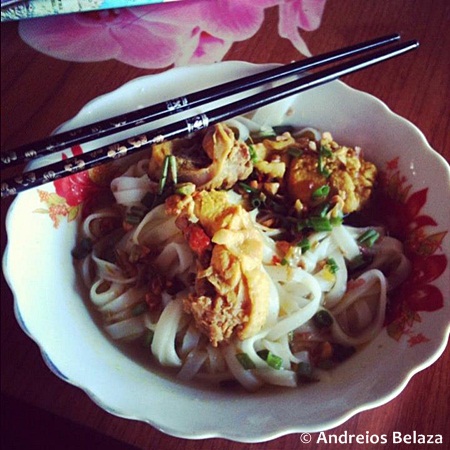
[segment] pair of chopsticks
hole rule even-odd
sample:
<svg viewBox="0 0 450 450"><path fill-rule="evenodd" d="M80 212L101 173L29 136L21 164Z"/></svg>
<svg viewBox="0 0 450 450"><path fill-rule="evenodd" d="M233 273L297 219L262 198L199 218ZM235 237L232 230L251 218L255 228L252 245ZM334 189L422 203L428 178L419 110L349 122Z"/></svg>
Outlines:
<svg viewBox="0 0 450 450"><path fill-rule="evenodd" d="M313 73L308 73L297 79L249 96L234 102L170 124L161 128L153 129L134 137L122 140L58 162L26 172L1 182L1 197L4 198L44 184L112 161L137 152L151 145L195 132L217 123L245 113L360 70L415 49L419 44L414 40L403 43L396 42L401 38L397 33L296 62L199 91L150 106L145 108L54 135L42 140L22 146L1 155L1 169L5 169L88 142L152 122L156 120L225 98L277 80L302 73L332 63L340 63ZM355 56L357 58L339 62Z"/></svg>

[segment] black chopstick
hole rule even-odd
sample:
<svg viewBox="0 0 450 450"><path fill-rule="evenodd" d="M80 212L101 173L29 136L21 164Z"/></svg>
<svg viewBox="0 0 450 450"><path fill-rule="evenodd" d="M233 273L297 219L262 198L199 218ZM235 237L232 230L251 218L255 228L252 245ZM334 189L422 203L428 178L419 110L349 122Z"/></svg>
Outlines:
<svg viewBox="0 0 450 450"><path fill-rule="evenodd" d="M41 168L24 173L18 177L2 181L1 188L1 197L3 198L44 184L106 163L140 151L148 146L198 131L208 126L231 118L312 88L322 85L343 76L379 63L414 49L419 45L417 41L413 40L402 44L397 44L388 48L338 64L333 67L321 70L298 79L264 91L235 102L180 121L175 122L161 128L93 150L85 154L60 161Z"/></svg>
<svg viewBox="0 0 450 450"><path fill-rule="evenodd" d="M12 167L30 160L64 150L74 145L78 145L148 123L164 117L232 95L243 92L267 83L312 69L375 49L399 40L399 34L392 34L313 57L235 80L172 99L134 111L107 119L48 137L44 139L24 145L2 154L0 160L0 168Z"/></svg>

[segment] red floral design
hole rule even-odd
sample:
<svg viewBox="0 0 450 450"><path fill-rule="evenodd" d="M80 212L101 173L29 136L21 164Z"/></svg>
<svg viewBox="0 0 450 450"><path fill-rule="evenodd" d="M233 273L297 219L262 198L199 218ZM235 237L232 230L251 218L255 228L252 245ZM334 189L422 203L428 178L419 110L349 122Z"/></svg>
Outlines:
<svg viewBox="0 0 450 450"><path fill-rule="evenodd" d="M398 341L405 334L410 336L408 342L411 346L427 340L425 336L419 335L413 336L412 329L415 322L421 322L420 312L428 312L435 311L443 307L444 299L442 292L431 283L444 273L448 263L447 258L444 254L438 254L447 232L430 233L430 228L438 225L433 218L421 212L427 201L428 187L411 194L411 186L398 170L398 157L386 163L386 171L381 174L381 185L383 194L377 201L377 211L381 211L383 219L391 234L403 242L405 252L412 264L412 271L408 278L390 297L386 320L388 334Z"/></svg>
<svg viewBox="0 0 450 450"><path fill-rule="evenodd" d="M429 339L421 333L418 334L413 336L411 336L408 340L408 342L411 347L424 342L427 342L431 339Z"/></svg>
<svg viewBox="0 0 450 450"><path fill-rule="evenodd" d="M76 206L80 204L85 200L87 200L99 190L99 186L91 180L89 172L81 172L81 173L60 179L54 182L56 193L60 196L65 198L68 205L71 206Z"/></svg>
<svg viewBox="0 0 450 450"><path fill-rule="evenodd" d="M108 164L66 177L54 181L55 193L49 193L45 191L38 190L40 201L46 204L47 208L38 208L33 212L44 214L48 214L52 221L56 229L63 218L67 218L68 222L75 220L81 212L85 215L89 213L91 201L96 200L100 194L109 194L108 186L116 171L117 170L112 168L112 164ZM77 146L71 149L73 156L77 155L81 153L81 148ZM63 155L63 159L67 159L67 155Z"/></svg>

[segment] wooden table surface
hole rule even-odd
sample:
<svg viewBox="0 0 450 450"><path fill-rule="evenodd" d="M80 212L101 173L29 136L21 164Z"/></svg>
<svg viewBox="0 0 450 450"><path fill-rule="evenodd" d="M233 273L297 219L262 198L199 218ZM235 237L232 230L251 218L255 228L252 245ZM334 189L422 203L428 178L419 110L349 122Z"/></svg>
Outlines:
<svg viewBox="0 0 450 450"><path fill-rule="evenodd" d="M2 448L78 448L123 448L195 450L207 449L224 450L251 448L272 449L316 448L323 449L340 447L322 442L316 443L317 435L313 435L311 444L302 444L299 435L290 435L261 444L244 444L218 439L191 441L168 436L144 423L122 419L104 412L80 390L60 380L45 365L35 344L22 332L14 318L12 296L2 276L1 299L1 374L2 406ZM405 39L418 38L421 47L414 52L344 79L349 85L373 94L385 102L394 111L417 125L423 132L434 149L450 161L450 129L449 125L450 71L450 2L446 0L327 0L321 25L316 31L301 32L312 53L316 54L393 32L400 32ZM70 62L47 56L33 49L20 39L16 22L1 23L1 77L2 151L47 135L62 122L72 117L86 102L139 76L160 71L136 68L114 60L91 63ZM444 445L405 445L404 448L450 448L449 418L450 352L449 346L435 364L414 376L402 393L384 406L358 414L342 425L328 432L334 434L388 434L398 430L404 434L420 433L444 435ZM276 8L267 8L264 24L252 38L234 44L223 59L248 61L256 63L286 63L302 57L289 41L280 37L277 31L278 13ZM6 243L4 224L10 200L2 200L2 254ZM354 443L342 447L348 449L367 448L371 446ZM384 448L394 448L390 441Z"/></svg>

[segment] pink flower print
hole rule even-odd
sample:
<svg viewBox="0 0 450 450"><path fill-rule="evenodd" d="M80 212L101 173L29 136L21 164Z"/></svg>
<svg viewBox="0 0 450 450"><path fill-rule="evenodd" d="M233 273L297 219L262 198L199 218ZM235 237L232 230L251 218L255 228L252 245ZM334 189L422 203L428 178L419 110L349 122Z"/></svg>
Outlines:
<svg viewBox="0 0 450 450"><path fill-rule="evenodd" d="M279 35L290 40L300 53L306 56L312 56L306 44L299 34L299 28L308 31L312 31L319 28L326 0L302 0L298 1L292 0L286 0L279 5Z"/></svg>
<svg viewBox="0 0 450 450"><path fill-rule="evenodd" d="M263 24L266 7L279 6L279 32L281 36L290 39L301 53L309 55L307 47L299 33L299 29L311 30L316 29L319 25L326 0L218 0L214 1L194 0L183 1L79 14L62 15L24 21L19 24L20 35L25 42L37 50L59 59L81 62L90 62L114 59L136 67L151 69L202 63L210 63L222 60L234 42L246 40L255 34Z"/></svg>
<svg viewBox="0 0 450 450"><path fill-rule="evenodd" d="M23 40L37 50L59 59L80 62L90 62L114 59L133 66L151 69L165 67L174 63L174 57L178 52L179 46L178 42L179 30L168 24L155 22L150 24L145 21L140 20L136 14L140 8L130 9L125 8L118 10L106 10L102 11L49 17L22 22L19 27L19 32Z"/></svg>

